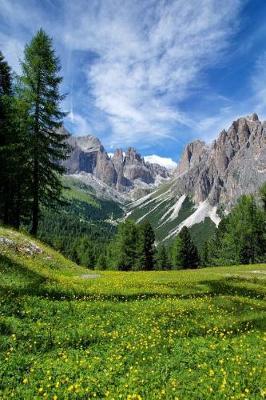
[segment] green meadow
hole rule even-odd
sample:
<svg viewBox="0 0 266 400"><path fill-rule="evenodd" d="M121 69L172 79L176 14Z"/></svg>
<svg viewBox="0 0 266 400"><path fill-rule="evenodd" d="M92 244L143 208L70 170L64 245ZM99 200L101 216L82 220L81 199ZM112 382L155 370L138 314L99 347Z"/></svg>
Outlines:
<svg viewBox="0 0 266 400"><path fill-rule="evenodd" d="M197 270L138 272L92 271L78 266L36 240L12 230L0 228L0 399L47 399L51 400L72 399L144 400L165 399L173 400L210 399L264 399L266 394L265 371L265 298L266 265L258 265L206 268Z"/></svg>

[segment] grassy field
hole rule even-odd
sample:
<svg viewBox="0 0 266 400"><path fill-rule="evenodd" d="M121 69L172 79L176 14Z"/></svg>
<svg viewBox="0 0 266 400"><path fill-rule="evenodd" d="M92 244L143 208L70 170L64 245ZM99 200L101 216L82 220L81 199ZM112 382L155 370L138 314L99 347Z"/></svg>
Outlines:
<svg viewBox="0 0 266 400"><path fill-rule="evenodd" d="M185 271L153 272L134 272L130 273L89 271L70 262L57 253L28 237L10 230L0 228L0 391L0 399L115 399L131 400L184 399L262 399L266 396L265 379L265 295L266 265L241 266Z"/></svg>

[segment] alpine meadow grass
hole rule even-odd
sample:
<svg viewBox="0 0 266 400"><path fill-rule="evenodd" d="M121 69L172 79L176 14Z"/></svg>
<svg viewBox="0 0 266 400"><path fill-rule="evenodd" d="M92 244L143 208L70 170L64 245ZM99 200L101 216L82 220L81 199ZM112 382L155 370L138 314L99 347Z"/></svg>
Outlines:
<svg viewBox="0 0 266 400"><path fill-rule="evenodd" d="M109 399L138 400L169 399L173 400L196 399L263 399L265 395L265 304L264 300L266 271L266 265L232 266L183 271L141 272L91 272L70 262L56 252L24 235L15 231L0 228L0 236L5 238L0 244L1 302L0 329L1 334L0 353L0 399Z"/></svg>

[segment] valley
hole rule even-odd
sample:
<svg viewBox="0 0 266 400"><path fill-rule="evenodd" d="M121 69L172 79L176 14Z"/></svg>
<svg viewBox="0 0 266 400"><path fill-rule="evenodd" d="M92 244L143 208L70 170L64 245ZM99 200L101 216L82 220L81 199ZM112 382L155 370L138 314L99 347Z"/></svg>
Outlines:
<svg viewBox="0 0 266 400"><path fill-rule="evenodd" d="M266 59L265 31L266 3L230 0L221 3L217 0L159 1L67 0L0 0L0 400L261 400L266 398L265 372L266 292L266 173L265 67Z"/></svg>
<svg viewBox="0 0 266 400"><path fill-rule="evenodd" d="M237 203L239 197L244 194L256 193L261 185L266 181L266 172L263 167L266 163L266 129L265 122L261 122L256 114L240 118L232 123L228 130L223 130L210 145L198 140L187 145L175 170L168 170L155 164L146 163L141 155L135 149L129 148L126 153L119 149L110 158L99 140L91 136L79 138L71 137L70 142L73 149L72 154L65 164L72 182L81 182L90 189L97 198L110 200L118 205L123 212L118 218L130 218L138 223L147 219L151 222L155 232L157 243L166 243L171 242L183 226L188 226L197 245L201 248L206 240L211 238L223 215L229 212L233 205Z"/></svg>

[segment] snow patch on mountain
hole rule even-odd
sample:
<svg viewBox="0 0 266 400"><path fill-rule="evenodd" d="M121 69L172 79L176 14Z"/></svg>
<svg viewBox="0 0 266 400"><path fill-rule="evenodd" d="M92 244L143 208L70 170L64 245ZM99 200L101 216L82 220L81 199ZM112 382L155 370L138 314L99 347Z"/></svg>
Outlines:
<svg viewBox="0 0 266 400"><path fill-rule="evenodd" d="M214 222L216 226L218 226L220 221L220 219L218 215L217 214L217 207L215 206L211 206L207 200L206 200L200 203L199 204L194 213L191 215L180 224L179 224L177 228L171 231L167 237L163 240L166 240L176 235L185 226L189 228L196 224L198 224L202 222L208 217Z"/></svg>
<svg viewBox="0 0 266 400"><path fill-rule="evenodd" d="M167 222L172 221L177 218L180 210L185 199L186 199L186 195L184 193L178 200L161 218L160 221L164 221L160 226L164 225ZM168 217L165 221L165 219L168 215ZM169 216L170 212L172 214Z"/></svg>
<svg viewBox="0 0 266 400"><path fill-rule="evenodd" d="M166 201L168 200L164 198L162 198L164 199L160 201L152 208L145 214L137 220L137 224L138 223L145 219L147 216L148 215L155 211L155 210L159 208L159 206L165 202Z"/></svg>

